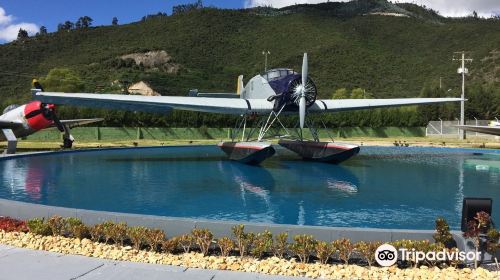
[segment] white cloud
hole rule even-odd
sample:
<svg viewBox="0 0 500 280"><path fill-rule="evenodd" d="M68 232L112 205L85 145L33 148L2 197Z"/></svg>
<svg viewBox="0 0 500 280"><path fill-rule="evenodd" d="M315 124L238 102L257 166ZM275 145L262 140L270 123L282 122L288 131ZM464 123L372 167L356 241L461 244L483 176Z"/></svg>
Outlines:
<svg viewBox="0 0 500 280"><path fill-rule="evenodd" d="M36 24L24 22L15 23L15 17L11 15L7 15L4 9L0 6L0 42L3 41L9 42L16 39L20 28L25 30L31 35L35 34L39 29L39 28Z"/></svg>
<svg viewBox="0 0 500 280"><path fill-rule="evenodd" d="M0 26L3 25L5 25L9 23L13 20L13 16L9 15L7 15L5 11L1 6L0 9Z"/></svg>
<svg viewBox="0 0 500 280"><path fill-rule="evenodd" d="M439 11L441 15L451 17L458 17L471 15L474 10L481 16L485 17L489 17L494 14L498 14L500 10L500 0L391 0L395 2L406 2L420 5L424 5L435 10ZM312 4L326 2L325 0L245 0L244 4L245 7L268 6L279 8L296 4L300 4L307 3ZM346 2L349 0L334 0L330 2Z"/></svg>

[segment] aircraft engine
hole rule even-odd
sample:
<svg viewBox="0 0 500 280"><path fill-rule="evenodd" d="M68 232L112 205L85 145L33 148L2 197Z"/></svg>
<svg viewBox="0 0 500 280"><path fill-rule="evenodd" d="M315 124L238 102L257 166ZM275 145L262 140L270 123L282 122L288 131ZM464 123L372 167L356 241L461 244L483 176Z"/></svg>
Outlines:
<svg viewBox="0 0 500 280"><path fill-rule="evenodd" d="M26 105L24 110L24 114L29 126L34 130L40 130L48 127L55 122L55 105L51 104L44 104L39 101L35 101L27 104Z"/></svg>
<svg viewBox="0 0 500 280"><path fill-rule="evenodd" d="M287 94L289 95L289 102L293 104L298 107L300 102L301 95L301 91L304 86L302 84L302 77L300 76L295 78L289 82ZM304 90L305 99L306 103L306 108L314 104L316 100L317 94L317 89L315 84L313 80L308 77Z"/></svg>
<svg viewBox="0 0 500 280"><path fill-rule="evenodd" d="M299 105L301 97L302 85L302 75L295 74L287 77L281 80L282 81L270 82L270 83L273 88L278 94L270 97L267 101L274 101L274 111L277 112L285 105L284 111L296 111L299 109ZM315 102L317 94L317 89L313 80L308 77L305 90L305 95L306 107L311 106Z"/></svg>

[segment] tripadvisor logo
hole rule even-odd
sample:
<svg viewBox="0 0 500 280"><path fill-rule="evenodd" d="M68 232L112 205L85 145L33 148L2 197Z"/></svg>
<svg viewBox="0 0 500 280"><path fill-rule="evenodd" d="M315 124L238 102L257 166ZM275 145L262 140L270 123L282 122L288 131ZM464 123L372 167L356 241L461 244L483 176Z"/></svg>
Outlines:
<svg viewBox="0 0 500 280"><path fill-rule="evenodd" d="M480 260L481 256L481 252L477 252L469 251L471 252L455 251L448 251L444 250L440 251L428 251L430 252L417 251L413 249L400 248L399 251L393 246L389 244L384 244L379 246L375 252L375 259L377 263L381 266L386 267L394 265L397 262L399 254L401 261L406 261L410 260L416 263L426 260L431 261L469 261Z"/></svg>
<svg viewBox="0 0 500 280"><path fill-rule="evenodd" d="M380 266L386 267L391 266L395 264L398 258L398 254L396 248L393 246L388 244L384 244L380 246L376 249L375 255L375 259Z"/></svg>

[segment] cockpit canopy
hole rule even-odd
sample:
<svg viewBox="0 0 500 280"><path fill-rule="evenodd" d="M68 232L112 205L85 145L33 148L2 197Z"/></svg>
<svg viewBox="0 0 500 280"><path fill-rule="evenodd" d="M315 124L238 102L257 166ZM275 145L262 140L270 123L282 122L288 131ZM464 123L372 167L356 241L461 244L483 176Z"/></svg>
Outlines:
<svg viewBox="0 0 500 280"><path fill-rule="evenodd" d="M271 81L285 77L289 75L295 74L299 74L291 69L283 68L278 68L276 69L272 69L262 74L262 77L268 81Z"/></svg>
<svg viewBox="0 0 500 280"><path fill-rule="evenodd" d="M17 108L18 106L19 108L19 105L13 104L8 106L3 110L3 114L7 113L8 112Z"/></svg>

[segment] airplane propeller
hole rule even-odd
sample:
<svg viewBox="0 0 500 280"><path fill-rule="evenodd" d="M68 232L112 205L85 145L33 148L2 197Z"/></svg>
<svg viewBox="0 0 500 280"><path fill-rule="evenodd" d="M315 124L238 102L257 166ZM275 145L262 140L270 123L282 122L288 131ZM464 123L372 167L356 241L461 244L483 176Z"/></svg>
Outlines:
<svg viewBox="0 0 500 280"><path fill-rule="evenodd" d="M304 126L306 111L306 88L308 76L308 64L307 53L304 53L302 68L302 84L300 88L299 112L300 126L301 130L302 128L303 130Z"/></svg>
<svg viewBox="0 0 500 280"><path fill-rule="evenodd" d="M35 117L41 114L47 119L52 120L57 128L60 132L64 132L63 138L64 142L62 147L67 148L71 148L74 140L73 136L71 135L68 127L62 123L55 112L55 105L51 104L47 104L41 103L40 108L29 113L25 115L25 118L28 119Z"/></svg>

